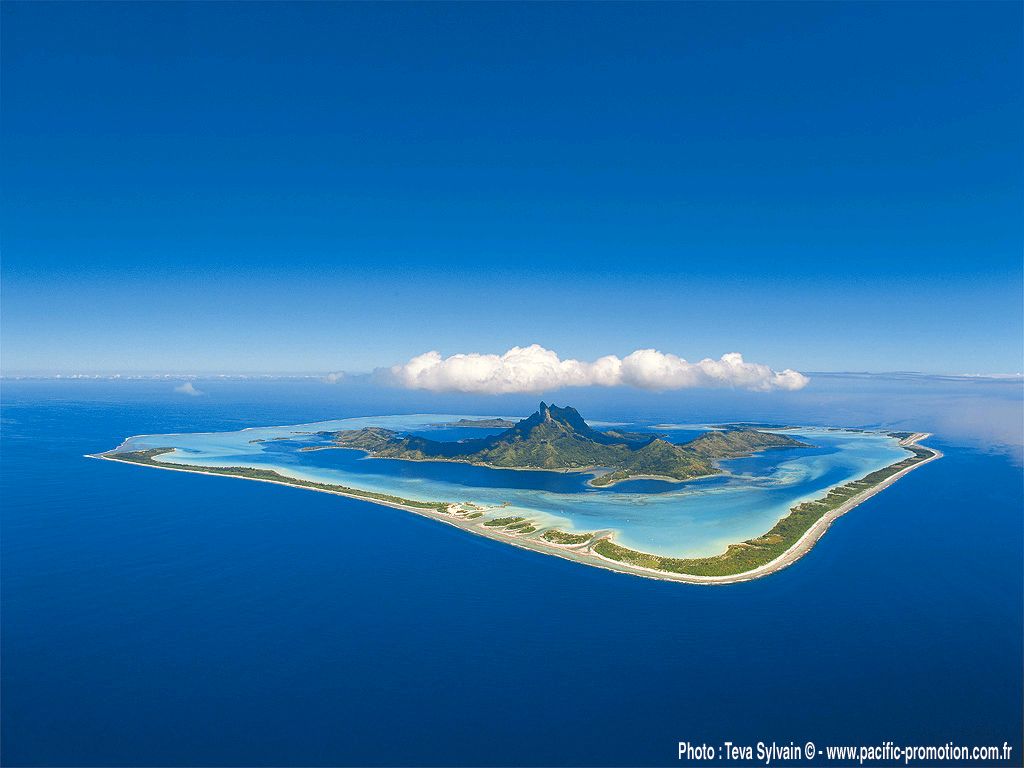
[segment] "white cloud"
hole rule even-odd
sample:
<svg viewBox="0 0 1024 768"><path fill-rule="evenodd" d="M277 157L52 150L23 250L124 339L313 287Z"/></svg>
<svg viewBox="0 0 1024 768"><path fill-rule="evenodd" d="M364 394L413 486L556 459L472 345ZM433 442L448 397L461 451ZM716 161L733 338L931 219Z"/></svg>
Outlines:
<svg viewBox="0 0 1024 768"><path fill-rule="evenodd" d="M474 353L453 355L444 359L437 351L426 352L390 369L390 378L401 386L412 389L498 394L513 393L534 393L570 386L615 386L624 385L653 390L666 390L696 387L734 387L757 391L802 389L809 382L808 378L789 368L778 373L765 365L745 362L739 353L728 353L718 360L705 359L693 364L677 356L652 349L638 350L623 358L608 355L591 362L560 358L555 352L535 344L527 347L514 347L501 355Z"/></svg>
<svg viewBox="0 0 1024 768"><path fill-rule="evenodd" d="M337 384L345 378L346 374L343 372L332 372L324 376L322 380L326 383L331 384Z"/></svg>
<svg viewBox="0 0 1024 768"><path fill-rule="evenodd" d="M727 353L718 360L706 358L696 363L690 363L674 354L665 354L652 349L634 351L622 361L622 383L642 388L660 390L699 387L733 387L759 391L778 389L793 390L803 388L810 380L790 368L778 373L765 365L745 362L740 353Z"/></svg>
<svg viewBox="0 0 1024 768"><path fill-rule="evenodd" d="M206 393L195 388L192 382L188 381L174 388L175 392L191 396L200 396Z"/></svg>

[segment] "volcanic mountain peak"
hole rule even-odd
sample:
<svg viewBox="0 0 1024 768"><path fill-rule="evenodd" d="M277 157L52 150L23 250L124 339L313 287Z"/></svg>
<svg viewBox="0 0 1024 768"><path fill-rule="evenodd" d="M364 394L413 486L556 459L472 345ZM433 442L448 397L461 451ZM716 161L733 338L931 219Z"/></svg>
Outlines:
<svg viewBox="0 0 1024 768"><path fill-rule="evenodd" d="M632 477L658 477L683 480L719 472L713 461L745 455L765 448L800 447L805 445L785 435L748 430L706 434L684 445L671 443L658 436L639 433L600 432L589 426L574 408L551 405L541 402L537 411L505 431L488 437L458 442L438 442L419 436L403 435L379 428L337 432L334 439L338 446L364 450L377 457L419 460L453 460L502 467L580 470L587 468L607 467L613 470L592 480L592 485L606 485Z"/></svg>

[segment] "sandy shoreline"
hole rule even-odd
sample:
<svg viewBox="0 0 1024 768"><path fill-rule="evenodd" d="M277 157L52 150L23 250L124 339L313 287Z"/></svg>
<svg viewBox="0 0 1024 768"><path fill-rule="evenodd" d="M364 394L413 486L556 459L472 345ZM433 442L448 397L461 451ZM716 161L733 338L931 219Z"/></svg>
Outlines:
<svg viewBox="0 0 1024 768"><path fill-rule="evenodd" d="M723 576L704 576L675 573L632 565L605 557L592 550L597 541L613 536L612 531L600 531L586 543L567 545L550 542L535 535L519 536L505 532L500 528L488 528L479 520L455 515L335 490L308 487L286 480L271 480L175 466L169 463L141 464L121 460L101 454L86 454L87 458L103 459L121 464L132 464L166 470L268 483L340 496L414 513L490 539L539 553L558 557L591 566L645 578L694 584L719 585L749 581L769 575L791 565L812 549L835 520L914 470L943 456L937 449L929 448L933 455L904 469L876 485L851 498L839 507L824 514L785 552L774 560L745 572ZM899 444L914 446L931 435L927 433L916 433Z"/></svg>
<svg viewBox="0 0 1024 768"><path fill-rule="evenodd" d="M766 576L788 567L810 551L823 536L834 521L916 469L943 456L937 449L926 447L933 455L902 470L874 486L851 498L839 507L826 513L814 523L793 545L777 558L756 568L741 573L722 576L702 576L686 574L675 574L658 570L623 564L594 552L592 556L603 561L614 570L620 570L651 578L703 584L727 584L748 581ZM900 441L900 445L916 445L928 437L930 433L916 433L907 439Z"/></svg>

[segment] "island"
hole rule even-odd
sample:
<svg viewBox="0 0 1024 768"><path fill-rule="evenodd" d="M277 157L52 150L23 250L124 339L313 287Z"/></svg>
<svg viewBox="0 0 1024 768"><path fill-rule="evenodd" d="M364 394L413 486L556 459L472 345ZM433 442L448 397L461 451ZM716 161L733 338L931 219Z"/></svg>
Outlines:
<svg viewBox="0 0 1024 768"><path fill-rule="evenodd" d="M763 534L729 544L718 554L705 557L672 557L623 545L614 527L589 530L564 529L542 515L493 497L486 503L419 498L293 476L290 467L269 468L257 466L194 463L176 450L183 435L145 436L141 445L152 446L160 436L171 442L160 447L134 448L131 437L120 448L90 456L134 465L267 482L355 498L425 516L489 538L580 563L649 578L703 584L725 584L759 578L786 567L808 552L836 519L918 467L941 457L941 453L920 444L927 434L905 431L873 434L872 440L886 442L892 463L824 491L817 497L794 504ZM543 404L534 413L493 435L451 442L431 440L410 430L369 427L293 433L318 442L295 450L349 449L371 459L405 462L453 462L504 470L570 473L586 478L591 493L613 506L620 496L607 489L631 481L651 478L675 484L704 483L719 475L729 478L728 462L764 452L785 451L796 457L815 446L788 434L801 428L786 425L716 424L687 442L670 442L664 432L616 429L598 430L590 426L574 408ZM279 439L269 427L254 438L245 430L235 434L242 451L261 452L263 443ZM867 439L870 433L860 429L822 428L808 431L823 440L833 431L850 436L841 440ZM463 419L456 423L488 421L494 430L502 419Z"/></svg>
<svg viewBox="0 0 1024 768"><path fill-rule="evenodd" d="M465 428L504 429L514 427L517 422L502 418L474 419L468 419L464 418L453 422L437 425L443 427Z"/></svg>
<svg viewBox="0 0 1024 768"><path fill-rule="evenodd" d="M419 461L455 461L500 468L575 471L597 471L589 483L594 486L606 486L626 480L644 478L680 482L719 473L714 461L745 456L756 451L773 448L809 447L804 443L785 435L748 429L709 432L683 445L675 445L656 435L615 431L601 432L591 428L574 408L551 405L542 402L535 413L497 435L455 442L441 442L376 427L336 432L334 439L338 447L362 450L374 457Z"/></svg>

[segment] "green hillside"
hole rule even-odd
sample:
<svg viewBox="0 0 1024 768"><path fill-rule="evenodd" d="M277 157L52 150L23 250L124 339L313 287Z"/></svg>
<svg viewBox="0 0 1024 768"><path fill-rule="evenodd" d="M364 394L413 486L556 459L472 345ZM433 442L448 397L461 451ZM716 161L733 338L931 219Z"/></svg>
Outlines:
<svg viewBox="0 0 1024 768"><path fill-rule="evenodd" d="M650 476L684 480L716 473L715 461L747 455L761 449L806 446L789 436L746 429L705 434L684 445L676 445L656 436L639 433L600 432L591 428L574 408L550 406L542 402L537 412L497 435L458 442L440 442L374 427L335 433L335 443L340 447L364 450L372 456L410 460L455 460L501 467L576 470L595 467L608 467L611 471L593 478L592 485L605 486L631 477Z"/></svg>
<svg viewBox="0 0 1024 768"><path fill-rule="evenodd" d="M786 435L747 429L726 431L717 431L705 433L686 444L686 449L697 455L715 460L745 456L753 452L767 448L804 446L804 444Z"/></svg>

